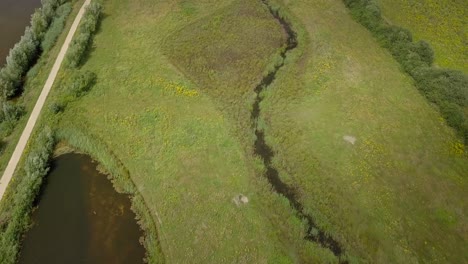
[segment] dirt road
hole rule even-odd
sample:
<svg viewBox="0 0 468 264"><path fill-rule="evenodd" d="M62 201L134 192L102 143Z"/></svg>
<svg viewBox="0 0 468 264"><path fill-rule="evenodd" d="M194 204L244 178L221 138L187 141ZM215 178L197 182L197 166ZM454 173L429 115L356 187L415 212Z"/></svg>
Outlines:
<svg viewBox="0 0 468 264"><path fill-rule="evenodd" d="M32 112L24 130L23 131L18 143L0 181L0 202L3 197L6 190L11 180L22 155L33 130L48 95L52 87L64 58L74 34L76 31L85 11L85 7L89 4L91 0L86 0L76 17L61 49L40 95Z"/></svg>

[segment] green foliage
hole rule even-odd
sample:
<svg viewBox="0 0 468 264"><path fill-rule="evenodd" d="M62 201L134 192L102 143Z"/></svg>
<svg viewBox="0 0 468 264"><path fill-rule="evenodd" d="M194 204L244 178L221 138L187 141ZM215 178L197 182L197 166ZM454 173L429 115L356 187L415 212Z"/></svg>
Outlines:
<svg viewBox="0 0 468 264"><path fill-rule="evenodd" d="M0 122L7 121L11 121L15 122L19 120L19 118L23 115L25 111L24 107L16 105L16 104L9 102L3 102L2 104L2 108L0 114Z"/></svg>
<svg viewBox="0 0 468 264"><path fill-rule="evenodd" d="M65 64L71 68L75 68L79 66L82 61L86 51L91 43L92 37L96 30L99 22L102 7L99 3L93 2L87 7L86 12L83 18L81 23L77 34L71 43L65 59Z"/></svg>
<svg viewBox="0 0 468 264"><path fill-rule="evenodd" d="M436 104L449 125L453 127L464 139L468 138L468 131L466 128L467 117L464 109L468 106L468 75L456 70L432 68L432 64L434 61L434 52L428 43L424 41L413 42L412 34L406 29L397 26L389 25L383 20L379 7L375 0L343 0L345 4L350 10L355 19L368 28L379 40L383 47L387 48L395 58L401 65L404 70L415 79L417 87L428 100Z"/></svg>
<svg viewBox="0 0 468 264"><path fill-rule="evenodd" d="M42 2L42 8L37 9L31 18L31 26L26 28L25 33L19 42L11 49L7 59L6 65L0 70L0 95L5 99L10 98L20 92L20 88L23 82L23 79L27 72L33 65L40 54L39 50L39 46L55 14L56 8L64 1L60 0L46 0Z"/></svg>
<svg viewBox="0 0 468 264"><path fill-rule="evenodd" d="M378 2L386 21L406 27L412 31L415 39L423 39L428 41L431 45L436 55L435 63L441 67L455 69L468 73L468 52L466 52L467 34L466 20L468 7L468 1L458 0L379 0Z"/></svg>
<svg viewBox="0 0 468 264"><path fill-rule="evenodd" d="M20 181L14 182L15 196L9 195L3 198L0 210L2 213L0 219L0 263L5 264L14 264L16 261L19 244L22 235L29 225L29 215L32 209L33 203L40 189L43 178L49 170L49 160L51 156L55 142L53 132L47 126L37 137L28 155L24 165L24 170L21 171L21 177L16 177Z"/></svg>
<svg viewBox="0 0 468 264"><path fill-rule="evenodd" d="M50 111L55 114L57 114L64 111L65 107L65 104L62 102L53 102L49 107Z"/></svg>
<svg viewBox="0 0 468 264"><path fill-rule="evenodd" d="M52 48L63 29L65 25L65 22L72 9L71 3L65 3L57 9L57 15L54 19L46 33L43 40L41 44L41 48L43 52L47 52L48 51Z"/></svg>
<svg viewBox="0 0 468 264"><path fill-rule="evenodd" d="M24 35L21 39L11 50L6 60L6 64L0 71L0 90L2 98L9 98L17 93L22 82L22 78L35 60L37 56L37 46L39 42L31 29L27 28Z"/></svg>
<svg viewBox="0 0 468 264"><path fill-rule="evenodd" d="M96 80L96 74L90 71L84 71L80 72L76 72L72 77L69 86L68 84L67 92L74 96L75 98L79 98L85 94L89 91Z"/></svg>
<svg viewBox="0 0 468 264"><path fill-rule="evenodd" d="M5 137L11 134L19 119L24 115L25 111L24 107L10 102L3 102L1 107L0 118L0 137Z"/></svg>
<svg viewBox="0 0 468 264"><path fill-rule="evenodd" d="M432 65L434 61L434 52L430 46L429 43L423 40L422 40L415 43L414 48L414 49L419 55L422 60L428 65Z"/></svg>
<svg viewBox="0 0 468 264"><path fill-rule="evenodd" d="M78 71L74 72L67 82L62 86L62 92L60 97L48 107L52 112L56 114L64 111L64 110L69 103L85 95L91 88L95 84L96 80L96 74L90 71Z"/></svg>

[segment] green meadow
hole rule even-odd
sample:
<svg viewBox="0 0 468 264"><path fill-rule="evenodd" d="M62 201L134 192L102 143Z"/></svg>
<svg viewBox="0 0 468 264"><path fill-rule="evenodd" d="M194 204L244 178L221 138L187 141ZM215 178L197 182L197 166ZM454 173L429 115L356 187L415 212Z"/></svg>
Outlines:
<svg viewBox="0 0 468 264"><path fill-rule="evenodd" d="M468 244L466 203L468 162L462 139L447 125L435 106L429 103L387 50L382 47L366 28L354 21L341 0L271 0L265 1L215 0L181 0L165 1L143 0L102 0L103 14L92 43L77 68L62 67L36 128L37 132L48 126L54 131L58 142L56 152L77 151L89 154L112 179L117 191L133 194L133 207L146 234L143 241L150 263L468 263ZM306 214L312 217L316 225L313 232L323 231L338 243L344 252L336 255L322 243L306 240L307 222L300 218L286 198L276 193L264 175L266 169L261 158L254 154L255 133L252 127L251 113L256 94L253 89L282 61L280 56L288 37L278 20L273 17L267 5L280 14L296 33L298 46L288 53L274 80L261 94L259 125L264 132L266 143L274 150L273 167L278 170L280 179L293 189ZM41 59L26 83L25 98L30 111L64 38L63 32L47 58ZM67 88L77 75L95 74L95 84L83 95L71 97ZM27 118L23 118L10 138L0 159L0 168L5 167ZM454 67L461 62L442 55L436 46L437 65ZM9 217L3 204L0 208L0 223ZM81 2L76 1L70 17L74 17ZM15 186L20 185L24 176L18 171ZM7 199L13 199L17 195L11 187ZM241 194L249 200L242 203L235 199ZM397 0L384 5L397 9ZM445 53L457 57L455 50ZM68 19L64 32L71 25Z"/></svg>

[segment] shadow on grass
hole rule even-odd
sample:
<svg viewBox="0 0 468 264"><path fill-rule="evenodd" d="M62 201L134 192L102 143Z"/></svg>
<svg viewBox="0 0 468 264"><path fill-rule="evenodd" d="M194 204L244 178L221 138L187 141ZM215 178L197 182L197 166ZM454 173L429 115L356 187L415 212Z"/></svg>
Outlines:
<svg viewBox="0 0 468 264"><path fill-rule="evenodd" d="M84 65L85 65L91 56L91 55L96 49L95 45L94 44L94 39L96 35L100 33L102 29L101 25L103 21L107 19L110 15L106 14L107 13L102 12L97 22L96 27L95 33L91 36L87 46L80 61L79 62L77 67L80 68Z"/></svg>

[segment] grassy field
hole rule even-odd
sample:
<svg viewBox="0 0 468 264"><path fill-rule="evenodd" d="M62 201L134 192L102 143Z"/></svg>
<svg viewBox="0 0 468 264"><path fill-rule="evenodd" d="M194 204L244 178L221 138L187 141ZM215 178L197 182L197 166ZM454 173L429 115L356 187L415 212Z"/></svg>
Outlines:
<svg viewBox="0 0 468 264"><path fill-rule="evenodd" d="M147 234L151 243L146 244L151 263L164 259L166 263L338 263L332 252L304 239L305 225L298 219L285 198L275 195L262 175L264 168L259 158L253 156L254 131L251 127L250 112L255 95L254 88L278 59L279 50L284 47L286 35L261 1L215 0L187 1L103 0L104 15L91 49L80 71L91 71L97 75L97 81L88 94L67 104L64 111L55 114L46 106L38 127L48 124L56 131L61 144L90 154L112 175L118 188L127 192L136 192L134 206L139 215L154 222L158 230ZM381 48L368 31L352 20L341 0L276 0L298 33L299 46L288 57L276 80L264 93L260 124L264 127L267 142L277 152L273 162L283 180L295 188L307 213L341 244L350 263L459 263L468 262L466 201L468 161L460 140L431 105L422 97L388 52ZM76 73L74 69L62 69L47 102L49 107L63 98L67 81ZM52 62L40 63L29 85L42 85ZM10 144L0 159L0 166L5 166L14 145ZM232 199L240 194L248 196L248 204L236 205ZM33 102L37 96L32 88L28 99ZM354 145L344 140L344 136L355 137Z"/></svg>
<svg viewBox="0 0 468 264"><path fill-rule="evenodd" d="M457 69L468 73L468 2L463 0L394 0L378 0L384 15L391 23L408 28L414 35L415 39L428 41L434 49L436 58L435 63L442 67Z"/></svg>
<svg viewBox="0 0 468 264"><path fill-rule="evenodd" d="M369 263L458 263L467 261L466 204L468 161L460 148L460 141L446 125L438 113L418 92L409 78L401 72L398 65L386 51L380 47L367 30L352 20L341 0L323 0L317 1L291 0L284 1L294 16L296 25L301 25L307 33L300 40L303 56L286 67L266 94L262 108L265 114L267 140L277 152L275 163L279 169L284 180L297 187L301 194L301 200L320 225L340 241L350 255ZM345 135L355 137L357 141L353 144L344 140Z"/></svg>
<svg viewBox="0 0 468 264"><path fill-rule="evenodd" d="M128 171L157 225L162 251L167 263L258 263L277 262L290 263L294 261L333 258L330 252L302 240L303 227L283 198L273 195L258 172L263 169L245 147L254 141L250 131L239 132L249 124L249 107L255 85L285 39L279 26L261 2L241 3L237 1L207 1L195 2L183 1L159 2L143 1L104 1L104 17L89 58L82 69L97 73L97 82L89 94L78 101L68 105L56 126L62 139L75 142L75 147L86 150L81 141L97 142L113 153ZM237 206L232 199L240 194L248 196L248 204ZM50 102L61 95L60 80L54 89ZM70 73L62 72L61 80L66 80ZM152 256L156 249L148 248ZM85 140L74 140L78 135ZM132 17L132 23L128 23L128 17Z"/></svg>

